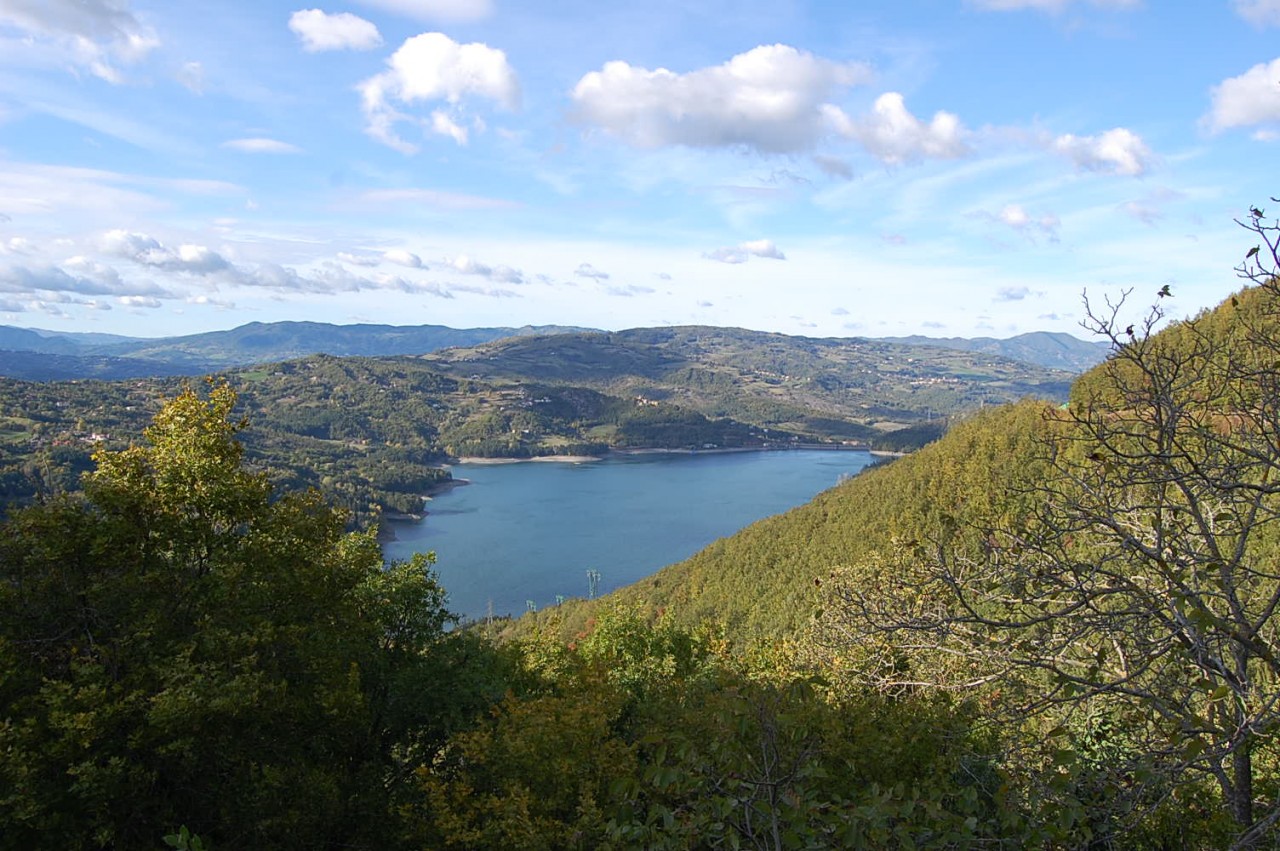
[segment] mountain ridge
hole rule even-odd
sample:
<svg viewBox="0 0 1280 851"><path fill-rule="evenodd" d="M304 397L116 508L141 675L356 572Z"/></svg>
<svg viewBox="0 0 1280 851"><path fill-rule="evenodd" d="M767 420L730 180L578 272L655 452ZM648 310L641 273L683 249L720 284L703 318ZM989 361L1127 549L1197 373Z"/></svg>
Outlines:
<svg viewBox="0 0 1280 851"><path fill-rule="evenodd" d="M288 360L315 354L382 357L422 355L445 348L475 346L511 337L593 334L656 338L693 329L715 329L803 341L866 341L963 350L1003 356L1038 366L1081 372L1106 357L1105 345L1088 343L1062 333L1034 332L1003 340L993 338L867 337L812 337L709 326L676 326L626 329L614 332L574 326L538 325L457 328L441 325L336 324L307 321L252 322L225 330L186 335L145 338L0 325L0 352L31 352L63 356L56 369L42 369L39 362L0 356L0 375L31 380L53 380L78 377L108 379L158 375L198 374L228 368ZM83 364L83 374L77 375L76 357L90 358Z"/></svg>

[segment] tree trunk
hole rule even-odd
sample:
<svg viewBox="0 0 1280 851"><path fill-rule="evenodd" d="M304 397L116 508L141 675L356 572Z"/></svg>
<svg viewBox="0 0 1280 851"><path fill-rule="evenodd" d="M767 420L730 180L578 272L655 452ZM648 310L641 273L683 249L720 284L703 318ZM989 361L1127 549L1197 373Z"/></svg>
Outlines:
<svg viewBox="0 0 1280 851"><path fill-rule="evenodd" d="M1233 818L1242 831L1247 831L1253 824L1253 781L1252 772L1251 741L1246 738L1232 753L1232 772L1233 786L1230 803Z"/></svg>

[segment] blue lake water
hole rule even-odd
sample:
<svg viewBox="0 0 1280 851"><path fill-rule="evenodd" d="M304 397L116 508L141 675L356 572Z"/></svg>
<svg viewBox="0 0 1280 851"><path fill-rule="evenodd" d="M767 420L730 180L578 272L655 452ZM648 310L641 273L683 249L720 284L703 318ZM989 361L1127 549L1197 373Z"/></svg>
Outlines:
<svg viewBox="0 0 1280 851"><path fill-rule="evenodd" d="M420 523L393 523L396 540L384 546L388 558L405 558L417 551L436 551L438 575L449 593L449 608L467 618L523 613L530 599L539 609L554 603L557 596L587 596L587 570L600 571L599 594L632 583L764 517L798 506L874 460L868 452L798 450L711 454L664 454L617 456L590 463L532 462L500 465L462 464L453 466L453 476L471 481L430 500L427 518Z"/></svg>

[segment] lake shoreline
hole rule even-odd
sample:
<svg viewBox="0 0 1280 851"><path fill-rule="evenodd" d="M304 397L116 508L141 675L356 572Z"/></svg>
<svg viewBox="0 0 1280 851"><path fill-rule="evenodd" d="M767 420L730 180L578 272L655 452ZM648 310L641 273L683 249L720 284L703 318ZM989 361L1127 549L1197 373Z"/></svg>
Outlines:
<svg viewBox="0 0 1280 851"><path fill-rule="evenodd" d="M601 455L555 455L516 457L463 456L452 459L447 466L458 465L500 465L532 462L555 463L588 463L601 461L614 456L675 455L703 455L757 452L815 451L835 451L868 452L875 454L902 454L878 452L865 445L825 444L791 444L779 445L739 447L687 448L614 448Z"/></svg>
<svg viewBox="0 0 1280 851"><path fill-rule="evenodd" d="M867 452L873 455L899 456L905 453L872 450L868 447L839 444L790 444L781 445L746 447L684 448L615 448L602 455L553 455L522 457L458 456L445 463L444 468L450 468L456 465L495 466L528 463L558 463L575 464L596 463L612 457L695 455L719 455L758 452L827 451ZM463 478L451 478L434 484L423 493L424 509L419 513L386 512L381 519L388 521L379 527L379 540L385 542L397 541L394 524L419 524L431 513L425 506L433 497L444 494L457 487L471 484L470 480Z"/></svg>

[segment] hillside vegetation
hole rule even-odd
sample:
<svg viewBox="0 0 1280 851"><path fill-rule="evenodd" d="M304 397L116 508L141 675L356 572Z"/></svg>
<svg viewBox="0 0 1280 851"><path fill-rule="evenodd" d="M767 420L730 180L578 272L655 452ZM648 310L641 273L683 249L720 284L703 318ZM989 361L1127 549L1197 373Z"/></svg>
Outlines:
<svg viewBox="0 0 1280 851"><path fill-rule="evenodd" d="M393 410L432 400L513 392L515 384L444 375L417 362L312 358L245 375L241 400L228 383L176 394L148 416L142 394L127 414L152 421L140 445L95 451L83 494L58 497L0 521L0 815L0 848L199 847L421 849L1125 847L1129 849L1271 847L1280 818L1279 663L1276 470L1280 468L1280 296L1261 289L1171 330L1112 328L1115 356L1077 384L1069 404L1023 401L970 416L933 445L863 475L604 600L566 604L514 623L452 629L427 556L384 570L372 535L343 533L341 515L312 494L274 494L266 478L243 464L239 412L272 400L279 418L268 430L334 444L359 432L408 443L449 432L451 411ZM581 387L542 405L608 408L617 397ZM97 384L79 401L113 411ZM35 425L6 414L10 431Z"/></svg>
<svg viewBox="0 0 1280 851"><path fill-rule="evenodd" d="M610 393L682 405L710 416L726 416L756 425L835 439L868 440L879 432L1029 396L1062 400L1070 384L1071 373L1032 366L993 355L859 339L815 339L734 329L696 326L630 330L617 333L510 339L475 347L442 351L427 356L425 360L457 376L575 382Z"/></svg>
<svg viewBox="0 0 1280 851"><path fill-rule="evenodd" d="M697 631L714 623L722 638L748 655L779 646L844 688L887 694L935 693L976 701L982 723L998 736L1001 770L1021 777L1032 800L1091 801L1096 813L1073 827L1073 836L1109 837L1127 847L1166 847L1161 830L1185 831L1177 847L1269 847L1280 818L1280 711L1280 580L1273 568L1280 547L1280 370L1280 292L1269 276L1216 309L1163 329L1162 303L1140 324L1118 327L1111 312L1091 319L1115 347L1112 359L1079 379L1066 406L1027 402L971 417L934 444L891 464L868 471L785 515L764 520L682 562L599 600L568 602L502 627L508 639L549 633L571 642L618 608Z"/></svg>

